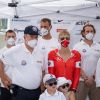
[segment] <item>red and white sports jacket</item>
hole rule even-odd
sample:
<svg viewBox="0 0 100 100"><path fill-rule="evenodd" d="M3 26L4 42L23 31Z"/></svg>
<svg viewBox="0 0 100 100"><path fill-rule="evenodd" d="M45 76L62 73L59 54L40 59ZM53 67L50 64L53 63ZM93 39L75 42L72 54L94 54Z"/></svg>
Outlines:
<svg viewBox="0 0 100 100"><path fill-rule="evenodd" d="M75 50L72 50L71 52L72 56L71 57L66 60L68 61L65 61L60 57L58 53L58 49L51 51L48 56L48 73L53 74L58 78L59 77L65 77L70 80L72 81L71 89L77 90L76 89L79 81L80 73L80 64L81 56L79 52Z"/></svg>

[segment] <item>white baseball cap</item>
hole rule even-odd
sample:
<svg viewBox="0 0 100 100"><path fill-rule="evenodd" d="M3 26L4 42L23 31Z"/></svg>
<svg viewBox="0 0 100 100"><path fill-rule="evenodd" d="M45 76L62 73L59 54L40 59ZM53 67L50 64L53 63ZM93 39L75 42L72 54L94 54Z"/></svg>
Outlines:
<svg viewBox="0 0 100 100"><path fill-rule="evenodd" d="M56 77L55 76L55 75L50 74L46 74L43 79L43 83L47 83L46 82L48 83L57 81Z"/></svg>
<svg viewBox="0 0 100 100"><path fill-rule="evenodd" d="M71 80L68 80L64 77L61 77L57 78L57 87L63 86L62 85L67 83L68 85L69 83L69 87L72 83Z"/></svg>

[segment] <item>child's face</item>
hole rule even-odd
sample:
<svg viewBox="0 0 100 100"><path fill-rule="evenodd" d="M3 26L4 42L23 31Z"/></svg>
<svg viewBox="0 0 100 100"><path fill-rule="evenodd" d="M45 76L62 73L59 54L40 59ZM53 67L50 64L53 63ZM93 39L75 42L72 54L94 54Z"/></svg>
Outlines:
<svg viewBox="0 0 100 100"><path fill-rule="evenodd" d="M47 89L47 90L54 91L57 89L57 82L55 81L56 82L46 83L45 86Z"/></svg>
<svg viewBox="0 0 100 100"><path fill-rule="evenodd" d="M70 87L69 84L63 84L63 85L59 87L59 90L64 93L67 93Z"/></svg>

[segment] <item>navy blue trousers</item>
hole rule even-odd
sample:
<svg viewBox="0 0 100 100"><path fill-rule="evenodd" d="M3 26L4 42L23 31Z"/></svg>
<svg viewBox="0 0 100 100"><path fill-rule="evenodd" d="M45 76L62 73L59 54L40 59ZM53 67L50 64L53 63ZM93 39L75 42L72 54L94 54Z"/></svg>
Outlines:
<svg viewBox="0 0 100 100"><path fill-rule="evenodd" d="M11 94L9 90L5 88L1 87L0 88L0 100L11 100Z"/></svg>
<svg viewBox="0 0 100 100"><path fill-rule="evenodd" d="M22 88L19 87L17 91L17 94L12 96L12 100L39 100L39 95L40 97L41 92L40 88L32 90L29 90Z"/></svg>

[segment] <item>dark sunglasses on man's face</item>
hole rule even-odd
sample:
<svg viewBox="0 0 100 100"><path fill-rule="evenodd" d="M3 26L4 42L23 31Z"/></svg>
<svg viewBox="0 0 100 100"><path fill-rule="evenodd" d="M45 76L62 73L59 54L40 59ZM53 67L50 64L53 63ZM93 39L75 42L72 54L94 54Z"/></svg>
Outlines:
<svg viewBox="0 0 100 100"><path fill-rule="evenodd" d="M57 82L51 82L53 83L48 83L49 86L57 85Z"/></svg>
<svg viewBox="0 0 100 100"><path fill-rule="evenodd" d="M65 84L60 87L63 89L65 89L67 87L68 89L69 85L70 84Z"/></svg>

